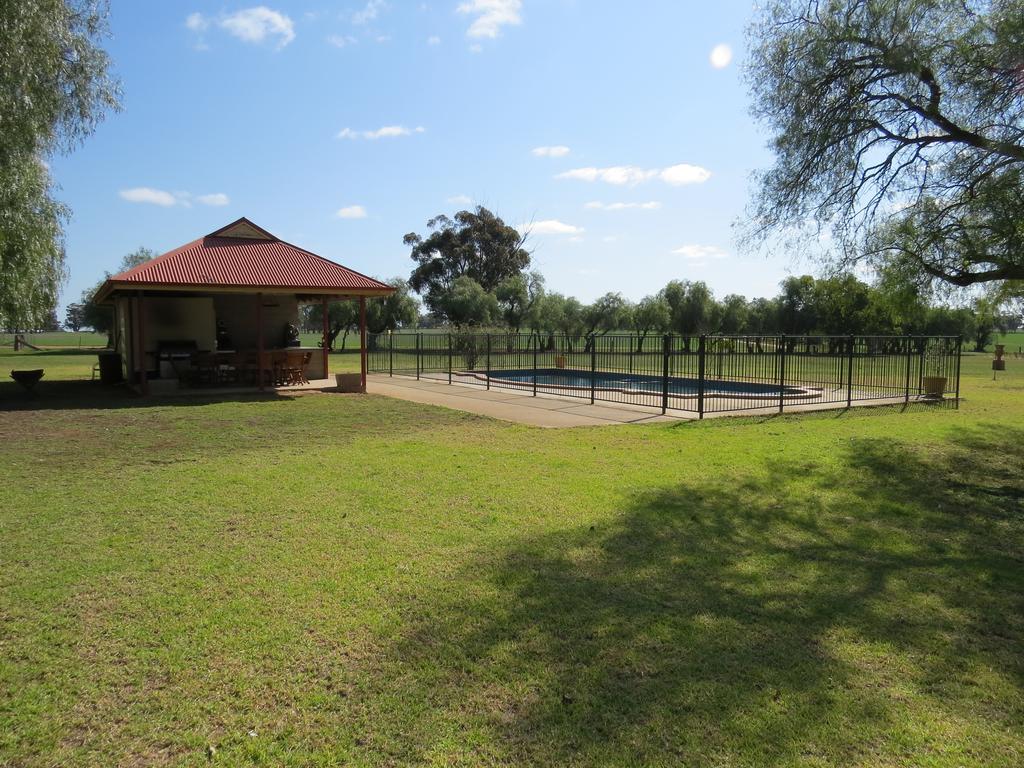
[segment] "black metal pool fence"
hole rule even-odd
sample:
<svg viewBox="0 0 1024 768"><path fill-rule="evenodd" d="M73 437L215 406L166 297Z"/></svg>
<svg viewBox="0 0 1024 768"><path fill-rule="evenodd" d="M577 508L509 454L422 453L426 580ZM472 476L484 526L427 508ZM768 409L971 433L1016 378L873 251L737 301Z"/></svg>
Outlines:
<svg viewBox="0 0 1024 768"><path fill-rule="evenodd" d="M581 337L562 334L452 332L372 334L368 340L368 370L372 373L465 384L581 398L591 403L603 401L694 413L702 419L705 414L807 406L842 408L865 402L951 401L959 404L961 337L930 336L650 335L597 335Z"/></svg>

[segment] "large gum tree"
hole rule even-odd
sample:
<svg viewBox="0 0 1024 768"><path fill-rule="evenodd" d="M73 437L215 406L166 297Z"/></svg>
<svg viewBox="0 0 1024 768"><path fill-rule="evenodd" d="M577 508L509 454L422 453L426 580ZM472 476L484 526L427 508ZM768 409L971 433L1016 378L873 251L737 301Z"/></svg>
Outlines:
<svg viewBox="0 0 1024 768"><path fill-rule="evenodd" d="M751 54L747 69L754 116L769 130L775 165L759 175L746 236L758 243L798 233L832 233L837 255L846 265L862 259L900 269L924 283L945 287L1004 286L1024 277L1024 0L767 0L751 30Z"/></svg>

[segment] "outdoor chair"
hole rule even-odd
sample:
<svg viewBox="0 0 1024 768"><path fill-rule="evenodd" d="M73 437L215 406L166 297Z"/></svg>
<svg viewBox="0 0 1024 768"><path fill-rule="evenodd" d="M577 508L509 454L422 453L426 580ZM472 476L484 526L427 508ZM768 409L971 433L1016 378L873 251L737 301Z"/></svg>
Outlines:
<svg viewBox="0 0 1024 768"><path fill-rule="evenodd" d="M281 380L284 385L297 385L309 383L306 373L306 368L311 358L311 353L307 351L295 350L287 350L285 353L285 361L281 370Z"/></svg>

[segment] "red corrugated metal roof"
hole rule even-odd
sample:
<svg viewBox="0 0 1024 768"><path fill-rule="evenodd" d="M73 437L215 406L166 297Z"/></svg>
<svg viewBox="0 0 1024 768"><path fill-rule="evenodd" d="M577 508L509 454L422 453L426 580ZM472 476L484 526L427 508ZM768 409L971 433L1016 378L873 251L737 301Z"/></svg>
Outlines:
<svg viewBox="0 0 1024 768"><path fill-rule="evenodd" d="M394 289L388 285L279 239L243 218L227 227L168 252L148 262L112 277L104 287L104 294L119 287L167 286L210 289L227 288L279 289L316 292L335 291L340 294L349 291L391 293ZM258 230L258 235L242 237L227 237L220 235L237 225L248 226Z"/></svg>

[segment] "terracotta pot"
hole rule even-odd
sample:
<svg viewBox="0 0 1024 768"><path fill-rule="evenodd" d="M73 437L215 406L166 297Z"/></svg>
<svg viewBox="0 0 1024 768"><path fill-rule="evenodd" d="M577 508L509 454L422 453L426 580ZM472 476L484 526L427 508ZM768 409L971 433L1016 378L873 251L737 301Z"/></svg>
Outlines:
<svg viewBox="0 0 1024 768"><path fill-rule="evenodd" d="M947 381L947 377L939 376L924 376L922 379L922 387L925 396L936 398L942 398L944 394Z"/></svg>
<svg viewBox="0 0 1024 768"><path fill-rule="evenodd" d="M564 369L566 366L566 359L564 355L559 355L555 357L555 367L557 368Z"/></svg>
<svg viewBox="0 0 1024 768"><path fill-rule="evenodd" d="M337 389L342 392L355 393L360 393L364 392L362 386L361 375L357 373L341 373L336 375Z"/></svg>

